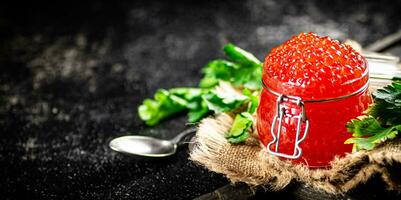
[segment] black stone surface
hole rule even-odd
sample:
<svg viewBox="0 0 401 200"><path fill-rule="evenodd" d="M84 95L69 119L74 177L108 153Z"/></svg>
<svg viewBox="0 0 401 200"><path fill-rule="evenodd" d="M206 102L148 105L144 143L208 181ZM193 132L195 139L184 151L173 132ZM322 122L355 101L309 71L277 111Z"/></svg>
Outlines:
<svg viewBox="0 0 401 200"><path fill-rule="evenodd" d="M12 5L0 3L0 191L1 199L191 199L229 183L223 176L209 172L187 160L187 150L180 151L176 156L161 160L137 158L115 153L108 148L107 144L111 139L128 133L168 138L185 128L185 115L169 120L156 127L145 127L138 118L136 109L143 99L150 96L159 88L168 88L178 86L195 86L201 77L200 68L210 60L222 56L220 49L226 42L232 42L254 53L261 59L275 46L301 31L311 31L341 39L352 38L365 45L401 28L401 3L396 1L329 1L250 0L246 1L142 1L107 3L99 1L86 1L18 2ZM357 188L352 194L356 198L397 198L396 194L385 191L377 178L376 183ZM292 197L289 191L278 193L258 193L258 198L269 198Z"/></svg>

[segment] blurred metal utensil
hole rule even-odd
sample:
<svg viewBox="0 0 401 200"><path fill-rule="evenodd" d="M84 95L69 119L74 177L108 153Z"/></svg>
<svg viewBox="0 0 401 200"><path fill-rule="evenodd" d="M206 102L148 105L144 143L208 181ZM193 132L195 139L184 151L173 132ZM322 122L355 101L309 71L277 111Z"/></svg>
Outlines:
<svg viewBox="0 0 401 200"><path fill-rule="evenodd" d="M182 144L188 136L192 135L196 132L196 128L190 128L180 133L172 139L168 140L164 140L151 137L143 136L124 136L113 139L109 144L110 148L116 151L124 153L129 154L147 157L165 157L170 156L176 153L179 144Z"/></svg>
<svg viewBox="0 0 401 200"><path fill-rule="evenodd" d="M399 62L400 58L395 56L384 54L378 53L376 52L384 50L394 45L401 40L401 29L399 31L384 37L369 45L362 49L363 54L368 61L370 77L370 90L373 91L386 85L390 84L392 79L395 77L401 77L401 66Z"/></svg>
<svg viewBox="0 0 401 200"><path fill-rule="evenodd" d="M398 30L398 31L392 34L386 36L369 45L364 48L365 50L370 51L378 52L386 49L395 44L399 41L401 40L401 30Z"/></svg>

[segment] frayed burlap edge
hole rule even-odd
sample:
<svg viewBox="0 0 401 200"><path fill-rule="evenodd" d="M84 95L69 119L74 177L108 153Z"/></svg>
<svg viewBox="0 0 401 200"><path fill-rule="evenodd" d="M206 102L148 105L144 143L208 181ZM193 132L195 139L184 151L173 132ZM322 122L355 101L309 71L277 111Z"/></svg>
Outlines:
<svg viewBox="0 0 401 200"><path fill-rule="evenodd" d="M401 164L401 142L397 141L385 144L371 151L363 151L347 155L341 158L336 158L332 161L330 169L316 169L312 170L303 165L294 165L287 161L283 161L267 153L259 144L255 131L252 138L248 139L245 144L235 145L228 143L223 134L230 129L233 119L229 114L220 114L213 118L206 118L200 123L198 131L196 135L195 144L190 154L190 159L212 171L223 174L233 183L240 182L244 182L252 186L262 186L270 190L276 191L285 188L291 181L298 181L303 183L316 189L320 189L332 194L342 194L346 192L360 184L367 182L374 174L379 174L387 185L387 189L401 191L401 187L399 183L392 179L391 170L389 170L394 163Z"/></svg>

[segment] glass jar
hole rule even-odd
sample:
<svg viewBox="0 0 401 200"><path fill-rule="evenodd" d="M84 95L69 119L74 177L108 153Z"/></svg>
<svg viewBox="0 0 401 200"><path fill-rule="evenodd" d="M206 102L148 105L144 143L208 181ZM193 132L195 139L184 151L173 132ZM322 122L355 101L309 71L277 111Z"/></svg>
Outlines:
<svg viewBox="0 0 401 200"><path fill-rule="evenodd" d="M260 140L268 152L281 158L290 160L296 163L303 163L311 168L324 167L329 166L329 162L336 156L341 156L348 152L352 152L352 145L344 144L344 141L352 135L347 132L345 125L348 121L362 114L363 111L367 109L372 100L368 88L368 69L366 60L362 58L363 60L358 67L362 70L360 74L349 76L342 76L340 81L332 81L331 79L316 81L310 80L308 84L296 84L288 79L280 79L273 75L275 71L265 69L270 59L266 59L263 74L263 89L261 93L260 102L257 113L257 128ZM308 70L311 74L320 72ZM336 66L341 69L344 66Z"/></svg>

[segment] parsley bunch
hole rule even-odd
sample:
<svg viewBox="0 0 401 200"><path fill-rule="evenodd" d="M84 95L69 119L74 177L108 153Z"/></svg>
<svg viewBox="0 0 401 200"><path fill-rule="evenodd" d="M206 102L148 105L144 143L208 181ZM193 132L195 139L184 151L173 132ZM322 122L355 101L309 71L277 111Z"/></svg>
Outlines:
<svg viewBox="0 0 401 200"><path fill-rule="evenodd" d="M226 60L220 59L214 60L208 63L201 71L204 75L199 84L199 88L173 88L168 90L160 89L156 92L153 99L147 99L139 106L138 111L139 116L147 125L152 126L157 124L163 120L178 113L187 112L189 122L196 122L211 113L232 112L237 113L234 120L232 129L225 135L229 142L234 143L240 143L247 139L253 123L253 115L259 102L258 93L261 88L262 64L254 55L232 44L226 44L223 49L227 58ZM227 82L236 88L227 86Z"/></svg>
<svg viewBox="0 0 401 200"><path fill-rule="evenodd" d="M394 78L391 84L379 89L373 93L374 103L367 111L367 115L359 117L348 122L346 126L348 131L352 133L352 137L345 141L346 144L353 144L353 151L366 150L371 150L379 144L388 140L394 139L401 131L401 80L398 78Z"/></svg>

